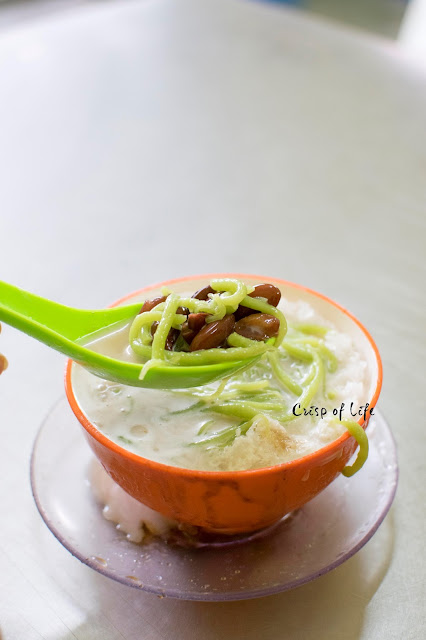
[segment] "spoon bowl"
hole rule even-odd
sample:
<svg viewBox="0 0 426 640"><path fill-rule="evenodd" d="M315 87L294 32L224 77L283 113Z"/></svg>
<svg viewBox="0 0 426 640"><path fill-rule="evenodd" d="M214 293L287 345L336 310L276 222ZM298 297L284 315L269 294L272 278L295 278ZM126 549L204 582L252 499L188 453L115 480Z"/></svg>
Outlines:
<svg viewBox="0 0 426 640"><path fill-rule="evenodd" d="M180 522L223 534L247 533L268 527L290 512L297 510L327 487L341 472L358 446L356 440L347 432L326 446L302 457L269 467L235 471L207 471L173 466L145 458L109 439L88 416L80 402L78 388L73 377L74 364L69 361L65 380L66 394L72 410L82 426L91 449L113 480L135 499L164 515ZM119 300L116 304L127 304L132 300L158 297L163 286L169 287L178 293L199 289L213 278L238 278L251 285L269 282L279 287L285 299L294 304L307 302L323 317L352 339L367 364L366 376L368 404L375 407L381 389L382 373L381 361L376 345L363 325L347 311L323 295L298 285L275 278L243 274L208 274L179 279L151 286ZM368 413L366 419L360 417L358 423L365 428L369 419Z"/></svg>
<svg viewBox="0 0 426 640"><path fill-rule="evenodd" d="M142 302L115 306L111 308L99 310L82 310L69 307L32 294L0 280L0 320L35 338L84 366L92 373L102 378L127 385L147 388L168 389L187 388L207 384L231 375L253 363L259 356L236 361L198 366L174 366L168 365L151 367L141 381L140 374L144 363L129 362L103 355L83 345L88 342L97 334L114 330L114 326L133 318L140 312Z"/></svg>

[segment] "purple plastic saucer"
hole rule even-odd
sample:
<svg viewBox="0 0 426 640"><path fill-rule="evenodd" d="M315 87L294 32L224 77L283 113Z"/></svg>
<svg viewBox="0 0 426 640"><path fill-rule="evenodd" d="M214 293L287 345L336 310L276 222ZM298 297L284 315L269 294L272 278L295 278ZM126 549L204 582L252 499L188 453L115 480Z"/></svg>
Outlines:
<svg viewBox="0 0 426 640"><path fill-rule="evenodd" d="M226 601L259 597L288 590L317 578L338 566L355 554L374 534L391 506L397 486L398 472L395 444L386 421L380 414L371 419L368 429L370 452L367 462L361 471L351 478L339 477L319 495L301 509L266 531L231 544L214 545L191 549L176 547L157 539L143 546L132 543L110 522L104 519L101 508L93 498L87 478L87 471L92 455L81 429L66 400L62 399L50 412L40 429L34 445L31 464L31 481L34 498L42 518L60 543L82 562L104 575L124 584L159 595L190 600Z"/></svg>

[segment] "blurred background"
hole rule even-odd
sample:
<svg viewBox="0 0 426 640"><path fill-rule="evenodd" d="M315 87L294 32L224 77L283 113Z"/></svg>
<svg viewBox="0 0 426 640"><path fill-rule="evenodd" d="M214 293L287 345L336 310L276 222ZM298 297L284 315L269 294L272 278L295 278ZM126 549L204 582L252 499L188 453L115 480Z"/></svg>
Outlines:
<svg viewBox="0 0 426 640"><path fill-rule="evenodd" d="M291 5L300 9L329 18L391 38L397 37L409 0L271 0L251 0L279 4ZM119 0L0 0L0 26L6 26L24 20L28 20L51 13L65 10L73 6L114 2Z"/></svg>
<svg viewBox="0 0 426 640"><path fill-rule="evenodd" d="M426 67L426 0L344 0L246 0L250 2L286 6L336 23L336 26L343 25L398 42L402 49L416 62ZM37 19L59 14L80 7L112 4L119 5L121 0L0 0L0 29L7 29L14 26L36 21Z"/></svg>

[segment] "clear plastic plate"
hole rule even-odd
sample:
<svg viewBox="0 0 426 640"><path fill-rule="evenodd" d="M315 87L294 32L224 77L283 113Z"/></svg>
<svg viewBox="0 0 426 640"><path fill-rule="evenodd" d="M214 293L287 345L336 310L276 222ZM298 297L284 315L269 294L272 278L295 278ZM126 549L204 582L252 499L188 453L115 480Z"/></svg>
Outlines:
<svg viewBox="0 0 426 640"><path fill-rule="evenodd" d="M339 477L319 495L302 508L268 530L236 540L190 549L168 544L159 539L140 545L131 542L114 525L103 517L101 507L94 499L87 477L88 468L92 455L79 424L73 415L66 400L62 399L51 411L42 425L34 445L31 464L31 479L33 494L39 511L46 524L62 545L81 561L102 574L127 585L163 596L192 600L226 601L259 597L284 591L306 583L337 567L358 551L376 531L389 509L396 491L398 472L395 444L386 421L380 414L372 418L368 428L370 455L363 469L351 478Z"/></svg>

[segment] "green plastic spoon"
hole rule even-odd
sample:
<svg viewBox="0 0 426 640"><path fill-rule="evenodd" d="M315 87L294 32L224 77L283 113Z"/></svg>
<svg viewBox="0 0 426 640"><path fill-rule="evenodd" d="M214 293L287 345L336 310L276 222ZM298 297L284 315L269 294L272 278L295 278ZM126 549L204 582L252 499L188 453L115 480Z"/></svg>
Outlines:
<svg viewBox="0 0 426 640"><path fill-rule="evenodd" d="M84 347L82 343L93 334L136 316L141 309L141 302L129 305L97 310L82 310L69 307L51 301L22 290L0 280L0 320L33 337L76 361L97 376L116 382L133 386L162 389L185 388L203 385L231 375L255 362L260 356L239 361L197 366L160 366L149 369L143 380L138 379L143 365L115 359L101 354Z"/></svg>

